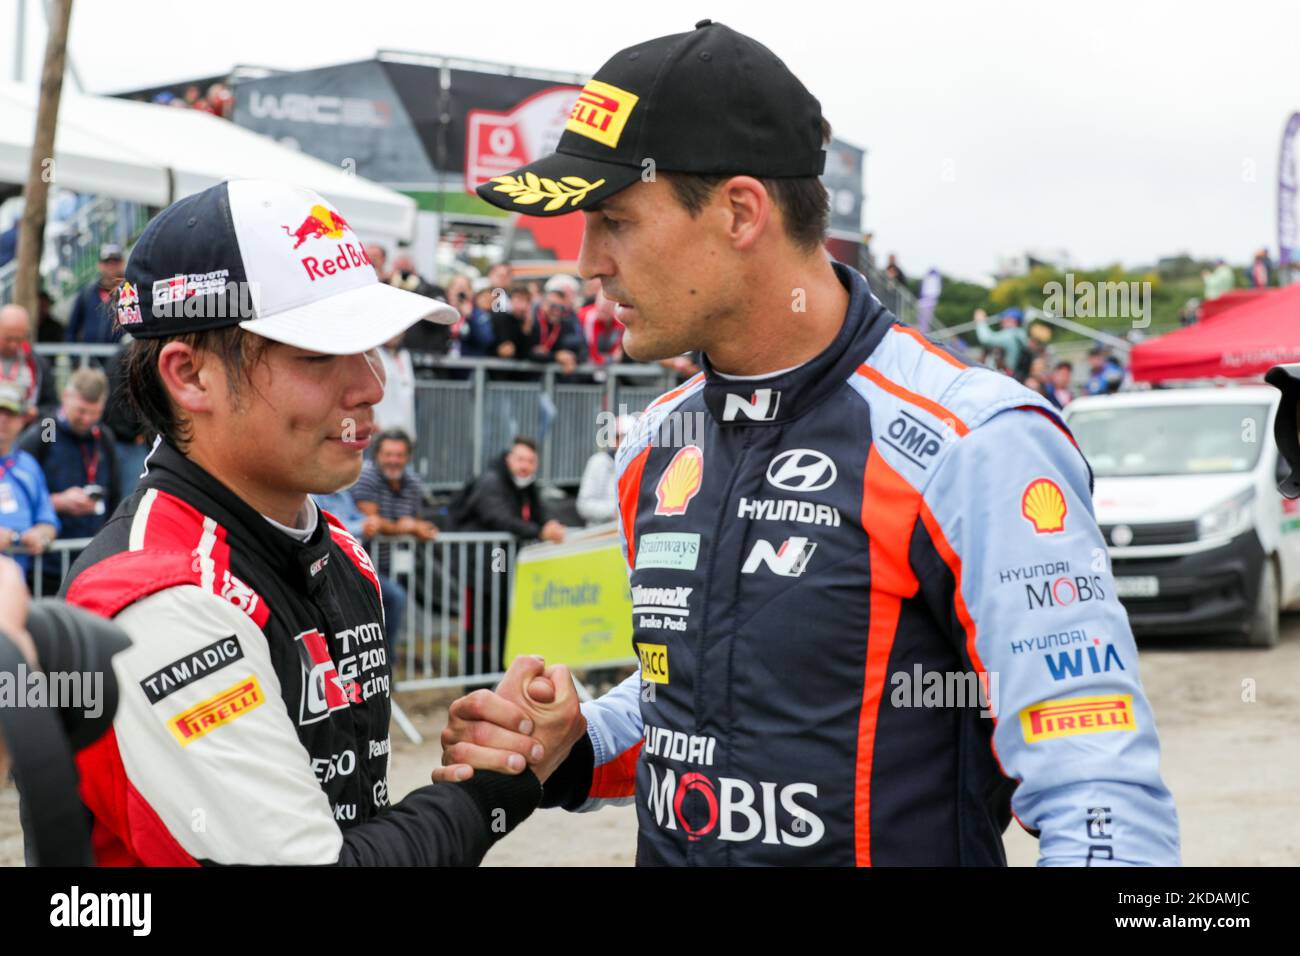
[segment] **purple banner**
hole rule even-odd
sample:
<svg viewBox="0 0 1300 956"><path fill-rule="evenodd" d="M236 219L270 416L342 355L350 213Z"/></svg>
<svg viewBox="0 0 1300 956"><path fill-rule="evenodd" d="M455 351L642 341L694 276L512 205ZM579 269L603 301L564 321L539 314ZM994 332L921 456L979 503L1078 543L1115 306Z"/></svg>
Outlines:
<svg viewBox="0 0 1300 956"><path fill-rule="evenodd" d="M1297 183L1294 144L1295 137L1300 128L1300 111L1290 115L1282 140L1279 159L1278 196L1278 239L1280 268L1284 268L1291 264L1297 243L1296 200Z"/></svg>

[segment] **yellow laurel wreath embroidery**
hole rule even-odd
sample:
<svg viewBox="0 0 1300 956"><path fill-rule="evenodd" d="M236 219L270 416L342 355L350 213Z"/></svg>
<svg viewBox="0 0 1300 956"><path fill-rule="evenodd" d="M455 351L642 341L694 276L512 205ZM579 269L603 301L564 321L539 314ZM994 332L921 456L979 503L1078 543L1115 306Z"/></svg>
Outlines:
<svg viewBox="0 0 1300 956"><path fill-rule="evenodd" d="M516 205L531 205L547 200L543 211L550 212L560 209L567 203L575 206L592 190L606 183L603 178L592 182L577 176L564 176L558 181L538 176L531 172L525 172L523 177L505 176L495 177L489 181L499 184L493 190L508 194Z"/></svg>

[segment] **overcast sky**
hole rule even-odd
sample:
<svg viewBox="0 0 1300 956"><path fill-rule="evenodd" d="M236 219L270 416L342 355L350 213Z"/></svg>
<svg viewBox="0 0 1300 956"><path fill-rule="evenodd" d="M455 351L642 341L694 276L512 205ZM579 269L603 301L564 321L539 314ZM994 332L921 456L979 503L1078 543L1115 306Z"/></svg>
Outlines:
<svg viewBox="0 0 1300 956"><path fill-rule="evenodd" d="M223 72L239 62L293 70L367 58L380 48L421 51L589 73L620 48L713 17L771 46L819 98L838 135L867 149L865 227L875 233L877 253L897 252L906 271L919 274L932 267L978 279L1006 256L1034 248L1067 250L1081 268L1116 261L1135 266L1181 250L1243 262L1264 244L1276 255L1276 158L1286 117L1300 106L1300 0L967 2L926 0L764 3L709 0L584 4L370 0L365 2L240 0L76 0L70 52L88 92L109 92ZM37 0L28 0L27 77L38 73L45 32ZM16 0L0 0L0 69L11 78Z"/></svg>

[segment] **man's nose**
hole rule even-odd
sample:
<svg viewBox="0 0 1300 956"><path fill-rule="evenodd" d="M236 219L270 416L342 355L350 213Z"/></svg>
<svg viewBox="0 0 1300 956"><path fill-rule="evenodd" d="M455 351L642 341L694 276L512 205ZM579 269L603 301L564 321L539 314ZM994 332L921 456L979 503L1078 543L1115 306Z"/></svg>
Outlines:
<svg viewBox="0 0 1300 956"><path fill-rule="evenodd" d="M350 405L375 405L383 399L386 381L384 368L376 349L348 357L347 362Z"/></svg>
<svg viewBox="0 0 1300 956"><path fill-rule="evenodd" d="M599 241L593 238L593 230L589 227L596 213L584 213L584 230L577 264L579 274L584 280L599 279L614 274L613 261L601 250Z"/></svg>

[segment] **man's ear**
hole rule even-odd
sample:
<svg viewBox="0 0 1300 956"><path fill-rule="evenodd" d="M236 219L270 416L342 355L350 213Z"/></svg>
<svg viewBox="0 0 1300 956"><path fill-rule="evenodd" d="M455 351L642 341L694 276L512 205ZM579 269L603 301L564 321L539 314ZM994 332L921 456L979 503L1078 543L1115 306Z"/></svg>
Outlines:
<svg viewBox="0 0 1300 956"><path fill-rule="evenodd" d="M211 369L204 367L204 355L193 347L181 342L171 342L164 346L159 354L158 371L165 389L178 409L191 415L212 411L212 391L213 385Z"/></svg>
<svg viewBox="0 0 1300 956"><path fill-rule="evenodd" d="M773 212L773 205L770 197L760 181L751 176L735 176L723 183L718 192L718 196L724 206L729 238L734 249L742 251L752 248L767 228Z"/></svg>

